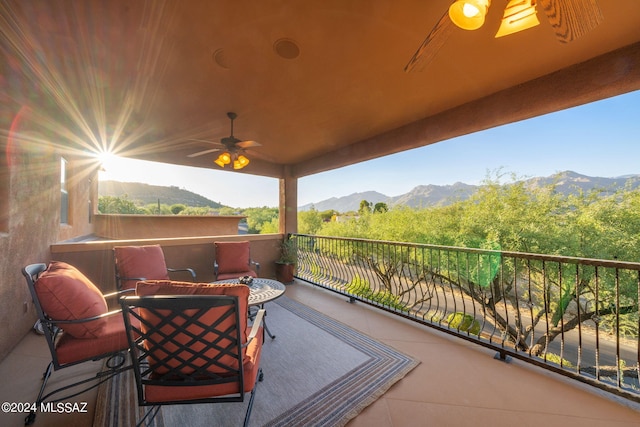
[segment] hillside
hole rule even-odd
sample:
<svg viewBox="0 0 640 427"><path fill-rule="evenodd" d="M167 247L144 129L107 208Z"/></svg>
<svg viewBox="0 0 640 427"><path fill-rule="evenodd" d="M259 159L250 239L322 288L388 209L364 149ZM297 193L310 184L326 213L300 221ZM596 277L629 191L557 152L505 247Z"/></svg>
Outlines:
<svg viewBox="0 0 640 427"><path fill-rule="evenodd" d="M479 187L458 182L454 184L442 186L436 185L421 185L416 187L409 192L403 195L389 198L386 202L390 206L395 206L402 205L416 208L445 205L451 203L452 200L462 200L466 199L474 193Z"/></svg>
<svg viewBox="0 0 640 427"><path fill-rule="evenodd" d="M168 205L181 204L194 207L204 207L219 208L224 206L220 204L195 193L173 186L169 187L152 185L142 183L109 181L103 181L99 183L99 196L107 196L122 197L126 195L128 199L133 201L138 205L144 205L159 202Z"/></svg>
<svg viewBox="0 0 640 427"><path fill-rule="evenodd" d="M373 191L368 191L366 192L362 192L354 193L350 195L342 197L335 197L315 203L308 204L299 207L299 211L305 211L313 208L318 211L334 210L342 213L350 211L358 211L361 200L366 200L374 204L380 202L388 202L389 197L383 194Z"/></svg>
<svg viewBox="0 0 640 427"><path fill-rule="evenodd" d="M319 211L334 210L341 213L359 210L361 200L366 200L373 204L381 202L386 203L389 207L404 206L415 208L447 205L457 200L463 200L469 197L480 187L458 182L451 185L421 185L417 186L407 193L391 197L375 191L358 192L342 197L334 197L324 200L300 206L298 210L303 211L313 208ZM167 187L138 183L132 183L112 181L100 182L99 191L99 196L122 196L127 195L129 199L141 205L159 202L166 205L181 204L189 206L200 207L208 206L214 208L224 207L221 204L189 191L175 187ZM546 177L537 177L524 180L525 184L531 188L537 188L556 183L556 190L564 195L581 191L588 191L594 189L602 189L606 195L628 184L633 189L640 188L640 175L633 175L611 178L585 176L571 171L565 171Z"/></svg>
<svg viewBox="0 0 640 427"><path fill-rule="evenodd" d="M390 197L374 191L357 193L342 197L335 197L299 207L299 210L307 210L313 207L319 211L329 210L333 209L339 212L358 211L362 199L373 203L384 202L390 207L397 206L407 206L415 208L447 205L457 200L465 200L478 190L479 186L457 182L451 185L420 185L414 188L409 192L398 196ZM640 188L640 175L634 175L612 178L586 176L570 171L565 171L546 177L537 177L524 180L525 184L531 188L538 188L555 183L557 192L567 195L573 193L595 189L601 189L606 194L610 194L616 190L629 184L632 189Z"/></svg>
<svg viewBox="0 0 640 427"><path fill-rule="evenodd" d="M626 185L630 185L633 190L640 186L640 175L633 175L611 178L585 176L571 171L564 171L548 177L538 177L529 179L525 181L531 188L542 187L555 183L557 192L567 195L575 192L579 190L586 191L594 189L600 189L606 194L611 194Z"/></svg>

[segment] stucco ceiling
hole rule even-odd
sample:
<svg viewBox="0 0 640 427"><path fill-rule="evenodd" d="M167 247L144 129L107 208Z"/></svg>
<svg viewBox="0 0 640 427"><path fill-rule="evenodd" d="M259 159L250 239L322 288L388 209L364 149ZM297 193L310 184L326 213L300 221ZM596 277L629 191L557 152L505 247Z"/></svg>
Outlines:
<svg viewBox="0 0 640 427"><path fill-rule="evenodd" d="M451 4L451 0L296 0L82 1L18 0L0 5L4 60L5 91L14 105L28 105L49 124L45 126L73 145L111 148L122 155L163 162L214 168L215 153L196 157L186 156L212 146L191 139L219 140L229 135L228 111L237 112L234 136L262 143L248 154L252 162L243 172L275 176L285 174L304 175L422 145L510 120L495 116L475 125L473 117L483 108L482 100L518 87L626 46L612 81L597 84L615 84L637 70L640 35L640 0L599 0L604 20L598 27L569 44L560 43L544 14L539 12L540 26L502 38L494 38L507 0L493 0L484 27L473 32L455 28L433 61L420 71L407 72L403 69L428 33ZM528 98L504 97L505 108L527 110ZM589 97L566 93L572 104L590 101ZM457 120L437 120L448 111L459 111ZM637 88L638 79L634 77L629 85L619 85L619 92ZM556 102L546 111L569 106ZM531 115L546 110L532 108Z"/></svg>

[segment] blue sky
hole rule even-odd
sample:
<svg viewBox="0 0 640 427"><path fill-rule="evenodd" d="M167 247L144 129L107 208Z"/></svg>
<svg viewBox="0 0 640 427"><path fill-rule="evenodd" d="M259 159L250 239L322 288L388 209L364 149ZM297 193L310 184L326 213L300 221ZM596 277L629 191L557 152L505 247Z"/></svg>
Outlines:
<svg viewBox="0 0 640 427"><path fill-rule="evenodd" d="M640 91L520 122L460 137L360 164L301 178L298 185L298 205L318 202L333 197L345 196L356 192L375 191L391 196L403 195L418 185L444 185L459 182L478 184L489 175L500 170L508 176L512 173L519 177L547 176L560 171L569 170L590 176L613 177L630 174L640 174ZM278 206L278 180L214 170L147 163L141 168L139 162L125 159L105 164L106 172L101 173L100 180L115 180L175 186L189 190L226 205L235 207Z"/></svg>

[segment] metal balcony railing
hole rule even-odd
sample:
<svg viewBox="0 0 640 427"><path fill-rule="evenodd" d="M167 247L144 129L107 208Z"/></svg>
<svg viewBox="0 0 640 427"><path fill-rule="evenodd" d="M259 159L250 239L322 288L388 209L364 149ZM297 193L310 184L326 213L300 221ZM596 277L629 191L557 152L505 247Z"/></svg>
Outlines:
<svg viewBox="0 0 640 427"><path fill-rule="evenodd" d="M289 237L296 240L298 259L296 277L342 294L354 301L361 301L497 351L501 359L518 358L640 403L640 387L638 380L640 361L638 301L640 293L640 263L622 262L592 259L370 240L294 234Z"/></svg>

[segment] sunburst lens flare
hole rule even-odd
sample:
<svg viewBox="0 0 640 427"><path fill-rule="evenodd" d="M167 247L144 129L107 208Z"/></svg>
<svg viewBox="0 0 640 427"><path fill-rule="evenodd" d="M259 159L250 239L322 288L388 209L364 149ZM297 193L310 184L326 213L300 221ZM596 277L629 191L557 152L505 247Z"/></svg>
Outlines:
<svg viewBox="0 0 640 427"><path fill-rule="evenodd" d="M95 153L95 157L99 163L101 171L109 171L111 167L118 162L119 159L120 158L113 153L109 151L102 151Z"/></svg>

